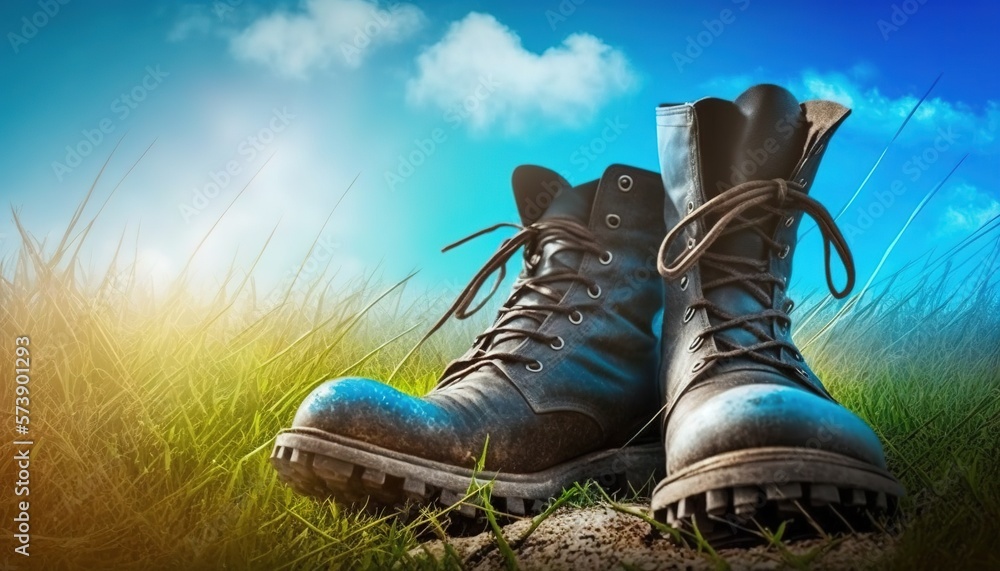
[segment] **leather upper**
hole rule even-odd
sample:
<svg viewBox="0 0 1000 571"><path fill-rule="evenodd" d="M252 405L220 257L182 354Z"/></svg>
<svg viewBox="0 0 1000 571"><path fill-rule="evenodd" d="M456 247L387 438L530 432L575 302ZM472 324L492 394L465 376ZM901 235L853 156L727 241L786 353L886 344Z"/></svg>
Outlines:
<svg viewBox="0 0 1000 571"><path fill-rule="evenodd" d="M590 452L624 444L658 414L656 376L659 363L657 333L652 324L663 303L662 281L655 272L656 249L663 234L663 187L659 173L614 164L596 181L572 188L552 171L538 167L520 167L514 177L515 195L524 226L555 218L576 220L588 230L598 247L593 251L568 250L558 240L525 249L532 252L498 318L504 331L480 337L466 353L446 368L440 386L422 398L412 397L376 381L354 378L329 381L314 391L301 406L292 426L313 428L383 448L464 467L473 465L489 435L486 469L516 472L534 472ZM593 285L573 281L533 283L551 296L523 286L526 279L570 271L584 275ZM554 303L567 312L514 312L515 319L504 319L505 308ZM506 332L518 328L528 329L551 343ZM501 358L482 360L482 354L513 354L521 361Z"/></svg>
<svg viewBox="0 0 1000 571"><path fill-rule="evenodd" d="M772 303L766 307L739 282L711 288L706 294L704 284L718 279L718 273L697 264L678 280L666 280L661 380L666 412L663 423L669 473L719 453L761 446L820 447L875 464L884 464L883 452L873 432L854 414L835 403L799 352L783 348L762 350L798 374L744 357L713 360L711 355L721 353L720 339L728 346L751 346L760 340L746 328L733 327L707 335L700 334L722 320L703 308L690 308L702 297L731 316L751 315L772 310L786 313L792 308L786 291L801 213L791 212L763 230L774 242L787 245L787 250L776 255L758 235L749 230L730 233L715 242L711 249L716 255L767 260L767 272L781 278L768 292ZM663 208L667 229L719 193L749 180L784 179L800 183L808 192L829 139L850 111L834 102L810 101L799 104L789 92L777 86L763 85L752 88L732 102L712 98L689 104L664 105L657 109L658 148L667 200ZM672 244L667 256L674 259L705 233L712 220L690 226L684 238ZM754 323L774 338L790 342L790 328L780 320Z"/></svg>

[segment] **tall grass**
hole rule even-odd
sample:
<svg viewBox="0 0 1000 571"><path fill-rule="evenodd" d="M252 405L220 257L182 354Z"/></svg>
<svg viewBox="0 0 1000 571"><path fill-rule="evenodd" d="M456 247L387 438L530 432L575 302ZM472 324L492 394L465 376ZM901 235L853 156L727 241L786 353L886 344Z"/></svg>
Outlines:
<svg viewBox="0 0 1000 571"><path fill-rule="evenodd" d="M449 300L407 291L407 280L392 284L368 275L336 290L327 274L267 296L256 291L253 279L232 272L212 296L195 295L184 279L154 295L135 274L135 261L117 259L96 277L84 275L79 259L80 247L91 225L80 222L86 199L59 242L47 248L19 226L23 242L17 255L0 269L0 347L11 356L15 336L30 335L32 344L31 435L35 439L31 468L32 562L40 568L254 568L381 567L419 564L405 555L416 543L416 527L381 515L346 513L335 504L298 497L278 482L268 460L274 434L289 423L300 400L322 380L347 374L386 379ZM992 544L1000 534L1000 354L1000 293L994 276L998 268L997 237L969 243L989 250L956 249L936 266L910 266L876 285L846 313L828 299L797 310L796 320L808 323L798 338L819 337L805 354L836 397L867 420L886 442L890 463L910 492L904 503L900 548L880 564L899 568L999 564ZM431 388L443 363L461 350L488 318L484 315L446 328L409 357L392 383L416 395ZM12 366L3 365L0 401L8 412L13 399ZM4 487L16 478L10 454L0 459ZM5 516L0 527L11 538L11 518ZM422 529L436 528L431 514Z"/></svg>

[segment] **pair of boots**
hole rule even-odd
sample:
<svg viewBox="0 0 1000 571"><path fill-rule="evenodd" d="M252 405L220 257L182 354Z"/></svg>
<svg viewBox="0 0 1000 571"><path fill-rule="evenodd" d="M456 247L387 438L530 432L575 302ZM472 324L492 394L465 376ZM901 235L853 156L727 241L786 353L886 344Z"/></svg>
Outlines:
<svg viewBox="0 0 1000 571"><path fill-rule="evenodd" d="M279 433L271 460L283 480L302 493L376 505L395 505L407 502L453 504L465 495L488 438L480 481L492 480L493 507L513 515L532 514L574 482L592 478L608 486L666 475L651 494L654 517L678 527L694 527L707 537L738 538L787 520L801 528L818 525L854 529L874 512L888 509L903 490L887 471L880 441L864 422L832 399L791 340L787 289L798 225L805 214L817 221L824 243L828 286L840 298L854 286L853 258L830 215L808 192L829 139L850 110L828 100L798 103L788 91L760 84L732 102L715 98L658 107L656 115L661 174L614 164L598 180L574 187L549 169L522 165L512 175L521 222L442 318L468 316L478 290L523 248L523 269L493 325L476 338L470 349L446 368L437 387L421 399L406 395L387 385L358 377L324 383L303 402L290 428ZM847 284L839 290L831 277L831 245L847 270ZM475 515L473 506L461 506L458 513Z"/></svg>

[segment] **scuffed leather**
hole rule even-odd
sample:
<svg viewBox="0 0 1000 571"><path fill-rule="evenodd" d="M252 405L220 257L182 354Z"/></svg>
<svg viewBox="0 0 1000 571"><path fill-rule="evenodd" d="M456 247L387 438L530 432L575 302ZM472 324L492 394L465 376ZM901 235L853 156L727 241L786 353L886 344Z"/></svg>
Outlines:
<svg viewBox="0 0 1000 571"><path fill-rule="evenodd" d="M349 378L325 382L301 404L292 427L309 427L376 446L464 468L473 468L485 448L487 469L519 473L535 472L595 450L595 445L604 441L599 428L593 420L576 413L536 414L506 381L495 375L478 375L463 382L419 398L401 392L383 383L363 378Z"/></svg>
<svg viewBox="0 0 1000 571"><path fill-rule="evenodd" d="M807 379L792 378L773 367L744 358L727 359L694 373L695 364L719 350L712 336L693 346L697 333L712 324L705 309L687 312L687 305L702 295L702 284L711 279L697 265L687 273L686 287L678 280L665 281L661 382L666 410L662 423L669 473L717 454L754 447L772 446L811 447L838 453L884 467L884 454L875 433L855 415L835 402L800 356L782 350L774 355L805 370ZM658 149L666 194L663 217L668 228L675 226L691 207L697 208L717 193L744 180L732 180L733 163L754 158L752 154L763 148L769 157L757 162L748 180L783 178L811 185L828 140L850 111L839 104L812 100L800 105L786 89L764 84L750 89L733 102L716 99L660 106L657 110ZM712 289L707 298L733 315L759 312L764 307L736 284ZM722 238L713 245L713 252L762 258L769 255L760 238L747 230ZM770 255L771 272L790 280L796 235L801 216L795 216L790 226L777 222L771 236L791 247L786 258ZM757 338L740 328L714 334L750 345ZM706 230L700 223L672 247L667 258L674 259L685 247L685 240ZM782 288L774 286L772 308L783 308L788 301ZM790 334L771 325L774 336L789 339Z"/></svg>
<svg viewBox="0 0 1000 571"><path fill-rule="evenodd" d="M330 381L318 388L302 403L292 426L313 428L375 446L461 467L473 466L489 436L485 469L521 473L538 471L585 454L624 445L658 414L659 404L657 378L659 359L657 336L653 323L663 301L662 281L655 271L656 249L665 232L662 215L664 191L659 173L613 164L599 180L570 189L558 175L540 167L521 167L514 177L515 195L525 225L547 215L571 216L583 221L612 256L611 264L602 265L596 255L543 250L539 273L563 266L577 267L601 287L601 298L591 299L584 284L571 283L563 294L559 304L580 308L584 319L578 326L561 314L551 314L540 324L532 324L538 331L563 338L565 345L561 350L524 338L499 343L502 349L531 357L544 365L541 372L531 372L519 363L494 361L420 398L407 395L374 380L353 378ZM618 189L618 177L628 175L634 181L627 193ZM608 228L607 215L620 216L618 228ZM543 204L545 213L536 216L532 207ZM519 304L531 299L530 294L521 296ZM450 365L443 376L457 372ZM551 201L544 196L555 188Z"/></svg>

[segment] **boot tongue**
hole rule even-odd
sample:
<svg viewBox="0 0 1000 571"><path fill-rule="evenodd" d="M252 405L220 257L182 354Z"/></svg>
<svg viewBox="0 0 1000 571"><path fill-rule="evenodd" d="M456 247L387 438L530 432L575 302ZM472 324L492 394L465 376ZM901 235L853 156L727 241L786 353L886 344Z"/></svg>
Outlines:
<svg viewBox="0 0 1000 571"><path fill-rule="evenodd" d="M511 180L519 211L524 225L557 217L573 219L585 227L589 224L590 211L599 185L597 180L579 186L573 187L555 172L538 166L526 165L516 168ZM554 240L533 251L534 256L525 261L531 265L520 275L519 280L569 271L576 271L581 264L583 255L579 250L566 250L566 241ZM569 286L571 281L550 283L544 286L553 292L554 300L528 289L521 290L504 305L516 304L522 306L556 303ZM494 350L507 351L516 348L524 338L500 335L500 342L493 345ZM536 329L539 323L527 316L506 321L506 327Z"/></svg>
<svg viewBox="0 0 1000 571"><path fill-rule="evenodd" d="M589 221L589 213L596 191L596 181L574 188L559 174L549 169L534 165L521 165L515 169L512 175L512 185L522 223L527 226L541 219L557 216L569 217L577 220L586 227Z"/></svg>
<svg viewBox="0 0 1000 571"><path fill-rule="evenodd" d="M698 114L701 143L702 172L706 199L710 199L738 184L748 181L790 177L802 156L808 129L800 105L790 92L775 85L759 85L749 89L732 102L716 99L706 99L695 104ZM751 229L727 235L714 243L710 251L719 254L764 260L769 254L763 240ZM709 300L735 315L757 313L765 308L739 284L729 284L709 290L705 295ZM716 335L738 345L754 344L758 338L747 330L733 328ZM723 277L725 273L703 266L703 283ZM761 229L771 235L776 219L766 221ZM752 209L743 214L747 219L762 216L762 211ZM739 271L750 270L740 266Z"/></svg>
<svg viewBox="0 0 1000 571"><path fill-rule="evenodd" d="M702 169L707 198L711 198L732 187L749 180L764 180L789 177L802 155L808 129L799 103L789 91L778 86L765 84L752 87L731 102L718 99L706 99L696 103L702 137Z"/></svg>
<svg viewBox="0 0 1000 571"><path fill-rule="evenodd" d="M573 219L585 227L589 224L590 211L595 198L598 184L597 180L579 186L573 187L558 174L546 168L532 165L523 165L515 169L512 178L512 184L523 224L527 226L533 223L558 217ZM583 259L578 251L567 251L561 247L562 242L550 242L539 253L539 266L532 275L541 275L570 268L575 270Z"/></svg>

